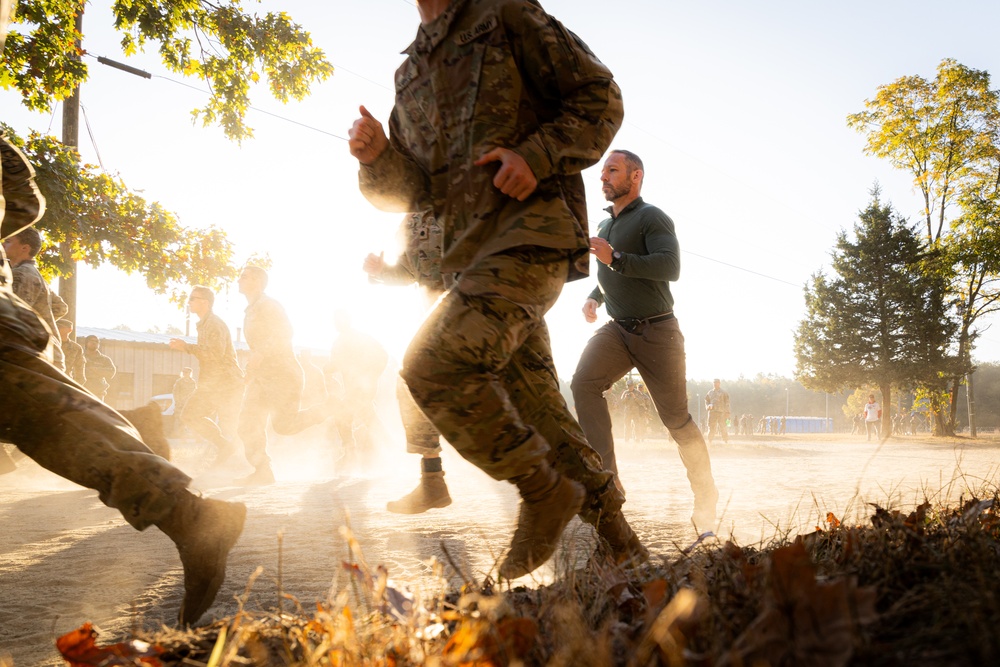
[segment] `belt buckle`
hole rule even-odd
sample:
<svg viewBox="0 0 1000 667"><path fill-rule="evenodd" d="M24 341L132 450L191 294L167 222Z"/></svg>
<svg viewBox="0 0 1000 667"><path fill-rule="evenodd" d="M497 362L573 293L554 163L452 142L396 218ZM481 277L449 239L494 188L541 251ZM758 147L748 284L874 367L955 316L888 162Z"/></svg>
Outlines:
<svg viewBox="0 0 1000 667"><path fill-rule="evenodd" d="M637 318L622 318L619 323L629 334L634 334L644 322L644 320Z"/></svg>

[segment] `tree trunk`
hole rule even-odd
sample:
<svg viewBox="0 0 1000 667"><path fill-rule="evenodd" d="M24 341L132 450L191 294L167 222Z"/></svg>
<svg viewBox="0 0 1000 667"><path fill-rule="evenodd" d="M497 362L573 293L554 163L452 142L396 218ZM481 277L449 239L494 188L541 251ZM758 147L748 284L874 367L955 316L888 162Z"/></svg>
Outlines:
<svg viewBox="0 0 1000 667"><path fill-rule="evenodd" d="M951 385L948 392L949 398L949 407L945 423L946 431L953 435L957 428L957 414L959 393L962 382L962 377L954 377L951 381Z"/></svg>
<svg viewBox="0 0 1000 667"><path fill-rule="evenodd" d="M891 383L880 384L882 413L880 426L881 432L880 442L885 442L891 434L891 424L892 424L890 412L891 398Z"/></svg>
<svg viewBox="0 0 1000 667"><path fill-rule="evenodd" d="M930 398L930 407L933 418L933 436L937 437L954 436L954 429L949 427L946 417L945 408L942 404L941 396L941 392L932 390Z"/></svg>
<svg viewBox="0 0 1000 667"><path fill-rule="evenodd" d="M975 416L975 404L973 380L973 373L971 372L966 376L967 394L968 417L969 423L969 434L971 438L977 438L977 432Z"/></svg>

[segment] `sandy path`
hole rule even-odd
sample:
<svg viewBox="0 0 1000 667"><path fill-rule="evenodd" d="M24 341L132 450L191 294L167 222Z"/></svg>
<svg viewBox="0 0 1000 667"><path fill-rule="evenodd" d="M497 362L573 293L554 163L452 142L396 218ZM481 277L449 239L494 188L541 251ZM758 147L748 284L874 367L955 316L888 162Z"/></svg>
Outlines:
<svg viewBox="0 0 1000 667"><path fill-rule="evenodd" d="M250 593L248 608L271 609L277 605L278 542L281 534L283 562L282 589L310 609L329 594L348 551L340 532L346 513L370 565L385 564L392 579L431 594L439 589L428 560L442 557L442 544L463 570L480 580L504 551L514 527L517 498L512 486L495 482L448 451L444 458L454 505L412 518L386 513L385 502L409 490L416 480L417 457L395 454L382 457L403 467L372 471L367 477L336 476L329 452L304 440L285 440L274 447L278 484L252 489L231 486L231 475L214 477L204 473L205 450L188 442L176 444L176 463L195 476L194 485L209 496L246 502L250 513L245 532L231 556L227 581L205 620L234 613L238 596L259 565L265 569ZM54 638L89 620L101 629L101 641L121 640L131 629L173 622L182 592L181 568L172 543L155 528L139 534L90 493L24 460L17 471L0 478L0 664L6 653L17 667L62 664L54 647ZM830 510L843 519L862 507L856 497L908 507L923 499L923 489L946 489L952 498L986 478L996 483L1000 444L994 442L970 446L938 443L912 438L877 448L860 440L840 441L792 436L782 440L741 440L712 447L713 465L725 512L719 534L735 536L743 545L772 537L778 530L809 531ZM618 462L629 497L625 513L656 556L671 557L696 538L688 521L692 498L674 445L662 439L622 445ZM570 525L576 558L588 551L589 529L575 523ZM550 568L537 576L542 582L553 575ZM460 580L449 568L452 583Z"/></svg>

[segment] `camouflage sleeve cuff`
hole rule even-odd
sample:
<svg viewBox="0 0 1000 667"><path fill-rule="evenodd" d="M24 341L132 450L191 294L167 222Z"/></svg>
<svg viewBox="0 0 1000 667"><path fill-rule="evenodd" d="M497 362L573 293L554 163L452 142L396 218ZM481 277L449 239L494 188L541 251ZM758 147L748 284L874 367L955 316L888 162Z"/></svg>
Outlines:
<svg viewBox="0 0 1000 667"><path fill-rule="evenodd" d="M540 181L552 175L553 167L552 161L540 140L536 136L532 136L526 141L515 148L514 151L523 158L531 169L536 179Z"/></svg>
<svg viewBox="0 0 1000 667"><path fill-rule="evenodd" d="M423 198L424 188L423 175L418 168L390 145L387 149L369 164L360 164L359 175L359 186L363 195L377 208L381 210L399 212L409 212L420 209L414 204Z"/></svg>

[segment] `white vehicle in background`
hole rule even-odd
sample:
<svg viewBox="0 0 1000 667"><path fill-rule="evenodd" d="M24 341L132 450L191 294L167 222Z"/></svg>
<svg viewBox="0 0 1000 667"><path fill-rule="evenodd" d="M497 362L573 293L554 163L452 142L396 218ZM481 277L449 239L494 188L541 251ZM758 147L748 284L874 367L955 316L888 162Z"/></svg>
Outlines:
<svg viewBox="0 0 1000 667"><path fill-rule="evenodd" d="M153 396L150 400L159 406L163 417L163 426L164 434L168 437L172 437L176 428L175 419L175 405L173 393Z"/></svg>

